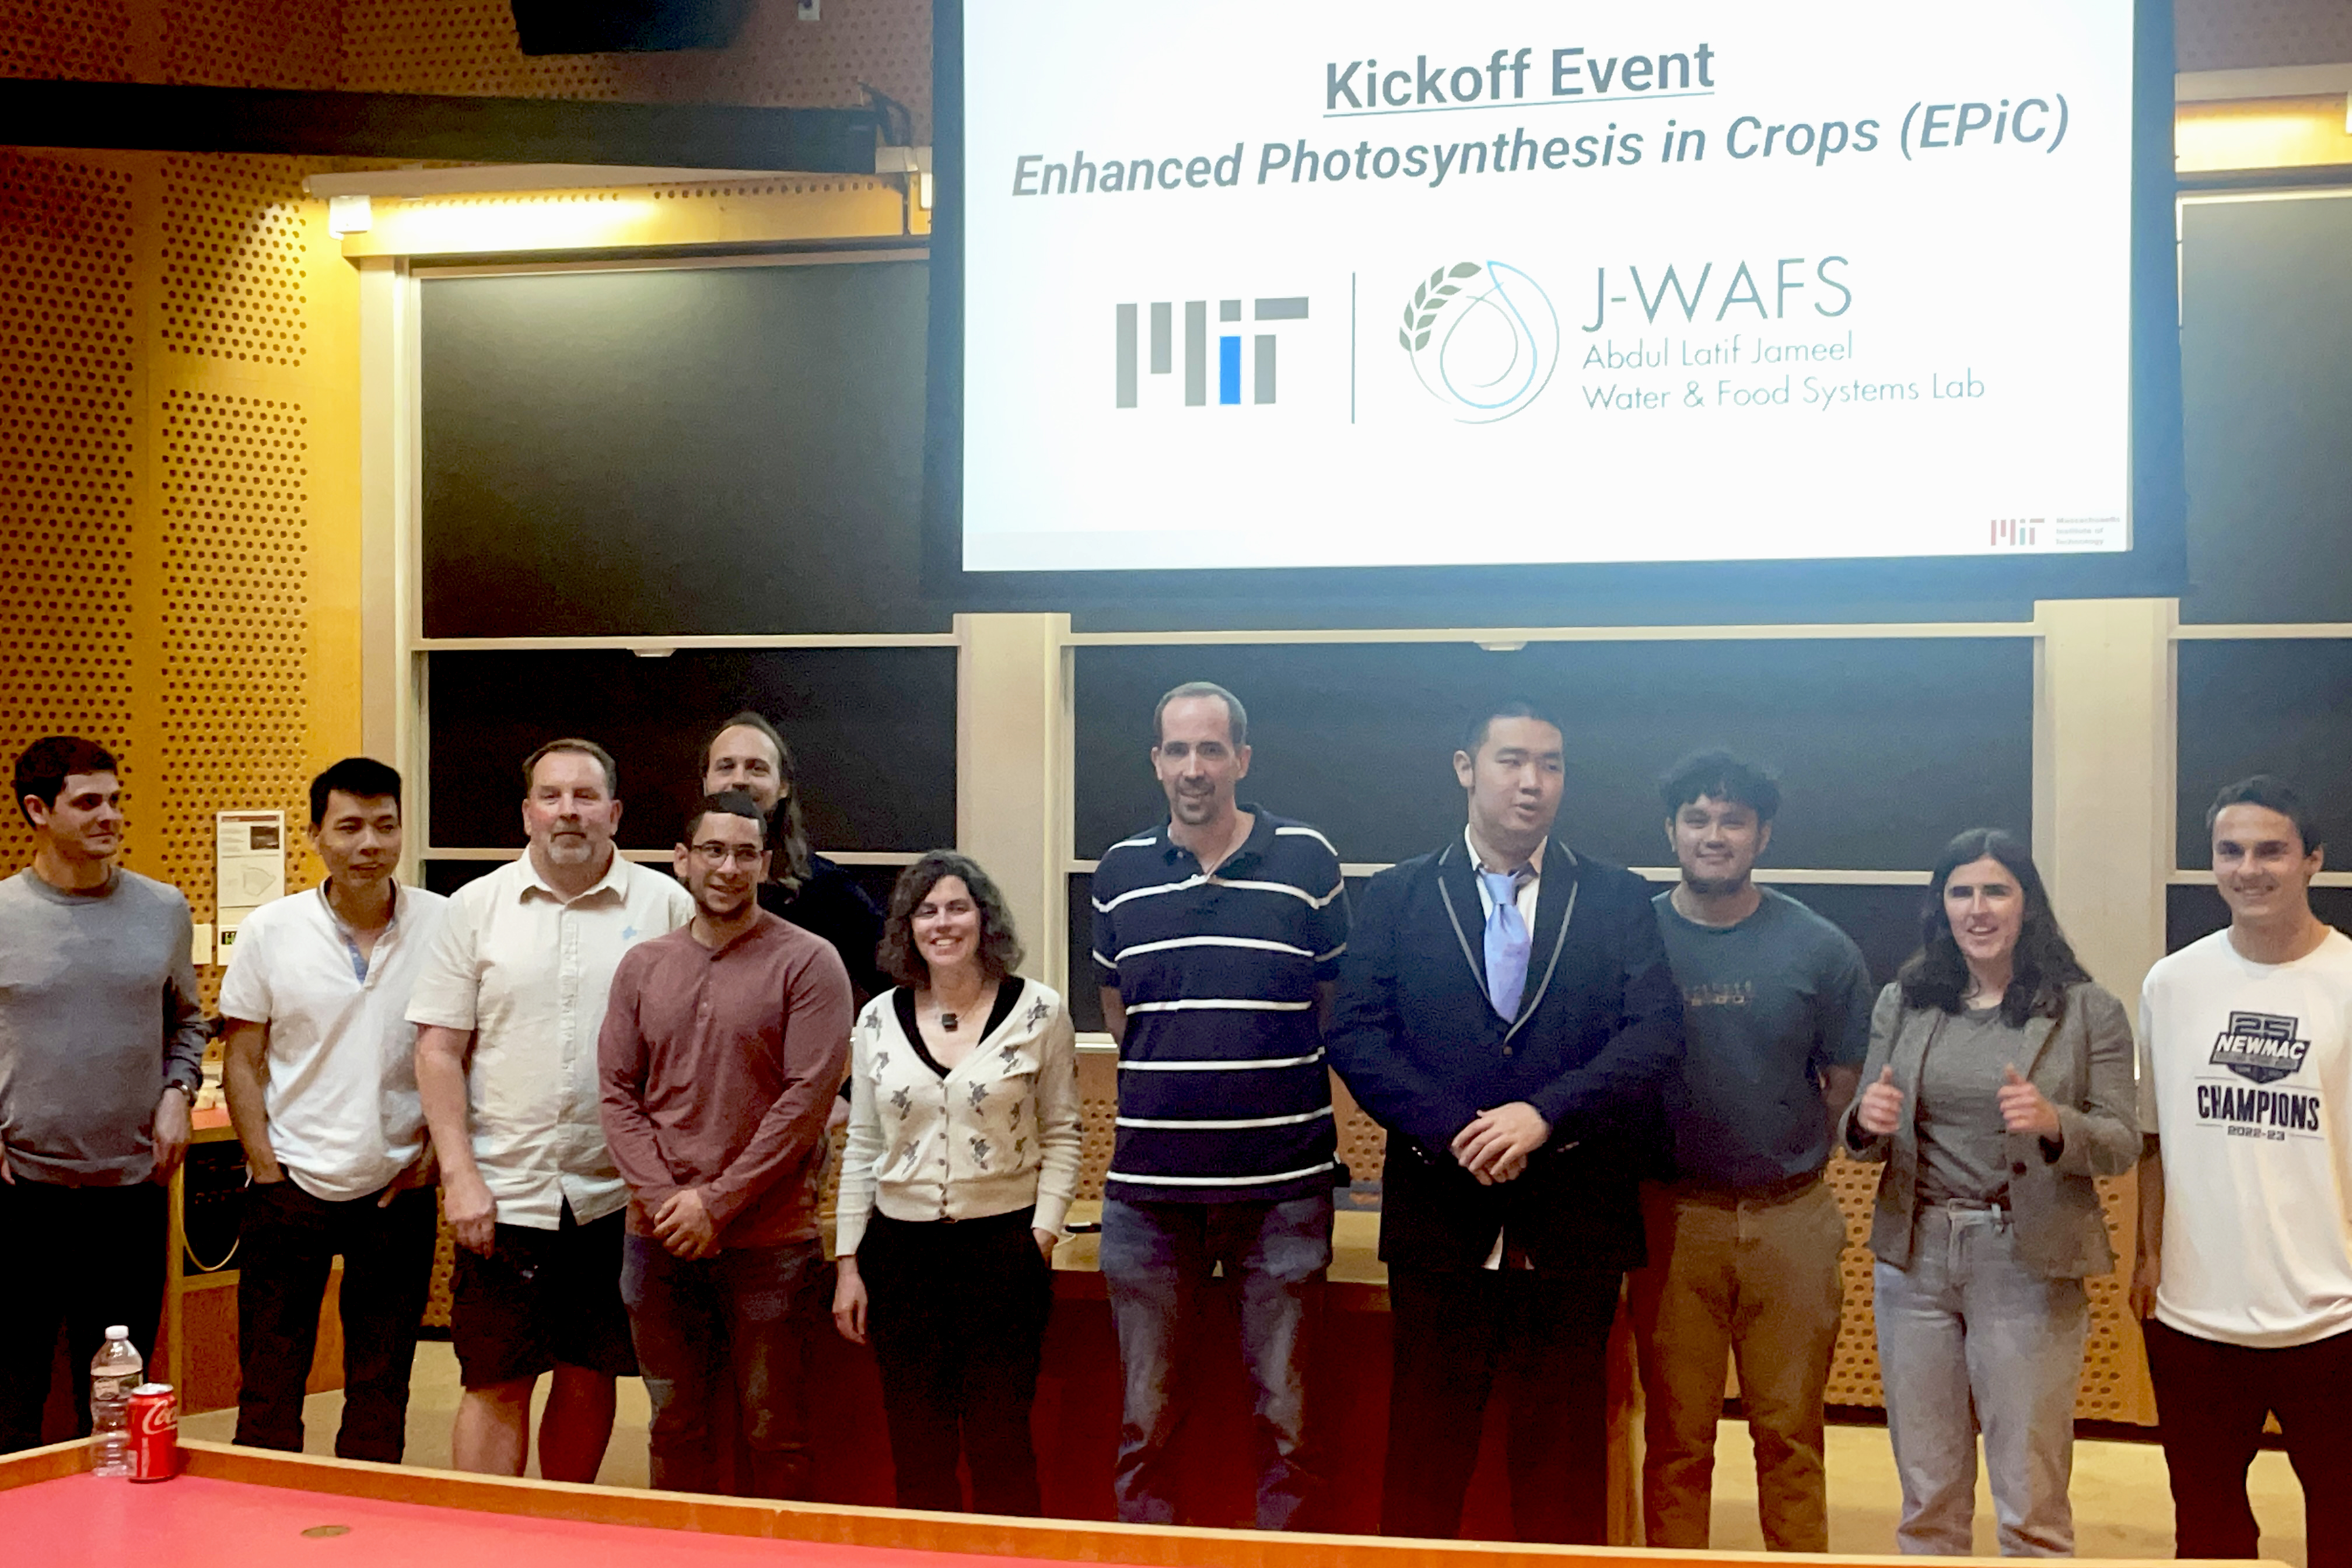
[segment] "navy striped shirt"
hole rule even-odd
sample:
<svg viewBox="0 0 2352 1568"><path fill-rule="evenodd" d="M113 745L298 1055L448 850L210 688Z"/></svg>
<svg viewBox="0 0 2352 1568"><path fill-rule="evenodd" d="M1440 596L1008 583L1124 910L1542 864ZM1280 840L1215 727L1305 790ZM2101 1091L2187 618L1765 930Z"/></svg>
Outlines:
<svg viewBox="0 0 2352 1568"><path fill-rule="evenodd" d="M1243 804L1255 823L1243 846L1207 877L1195 856L1171 839L1166 824L1108 847L1092 878L1094 960L1100 984L1117 989L1125 1011L1115 1145L1106 1196L1129 1202L1283 1201L1329 1190L1337 1173L1329 1083L1316 1009L1316 984L1334 978L1349 931L1348 904L1338 854L1318 830Z"/></svg>

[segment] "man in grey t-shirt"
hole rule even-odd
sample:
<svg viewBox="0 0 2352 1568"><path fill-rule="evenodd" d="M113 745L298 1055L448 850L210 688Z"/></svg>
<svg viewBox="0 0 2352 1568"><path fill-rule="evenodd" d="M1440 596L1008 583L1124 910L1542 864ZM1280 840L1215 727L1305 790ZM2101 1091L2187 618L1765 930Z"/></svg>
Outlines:
<svg viewBox="0 0 2352 1568"><path fill-rule="evenodd" d="M1683 879L1654 901L1662 937L1685 1003L1686 1048L1681 1075L1666 1089L1678 1178L1644 1187L1649 1266L1632 1279L1633 1314L1647 1401L1643 1496L1647 1545L1703 1550L1708 1543L1714 1447L1729 1357L1735 1355L1758 1466L1759 1512L1768 1546L1776 1551L1827 1551L1822 1445L1824 1389L1841 1320L1844 1220L1822 1176L1836 1120L1853 1096L1868 1044L1874 993L1867 967L1852 940L1798 901L1754 885L1751 868L1769 843L1780 794L1769 773L1719 751L1689 758L1666 776L1661 792Z"/></svg>
<svg viewBox="0 0 2352 1568"><path fill-rule="evenodd" d="M0 883L0 1230L14 1267L0 1298L0 1453L37 1445L59 1324L66 1328L73 1366L87 1366L110 1324L125 1324L142 1357L152 1357L163 1289L167 1183L185 1151L205 1037L194 978L189 905L175 889L114 867L124 825L114 759L94 742L61 735L37 741L16 761L13 793L36 837L32 866ZM83 1433L89 1429L87 1379L76 1378Z"/></svg>

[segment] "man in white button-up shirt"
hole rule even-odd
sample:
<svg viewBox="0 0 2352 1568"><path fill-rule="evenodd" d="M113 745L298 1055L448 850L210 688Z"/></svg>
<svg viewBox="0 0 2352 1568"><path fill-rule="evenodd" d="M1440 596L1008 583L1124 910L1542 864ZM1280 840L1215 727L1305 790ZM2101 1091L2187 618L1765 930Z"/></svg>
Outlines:
<svg viewBox="0 0 2352 1568"><path fill-rule="evenodd" d="M414 1076L414 1028L404 1017L415 980L446 911L442 896L396 882L403 835L400 774L377 760L354 756L329 767L312 782L310 838L330 874L320 888L263 906L242 925L220 993L228 1105L251 1172L238 1251L239 1444L301 1452L304 1397L332 1260L341 1255L344 1395L337 1457L395 1464L402 1460L413 1358L428 1292L436 1236L434 1173Z"/></svg>
<svg viewBox="0 0 2352 1568"><path fill-rule="evenodd" d="M636 1372L618 1284L626 1190L610 1156L601 1125L597 1046L614 971L635 942L668 933L692 918L692 899L674 879L621 858L612 841L622 813L614 759L593 742L564 738L544 745L525 763L527 854L458 891L413 994L407 1018L418 1026L417 1081L442 1170L445 1213L459 1244L450 1329L465 1387L452 1437L452 1463L465 1470L520 1476L529 1455L529 1405L541 1373L554 1374L539 1433L543 1478L593 1482L611 1432L616 1377Z"/></svg>

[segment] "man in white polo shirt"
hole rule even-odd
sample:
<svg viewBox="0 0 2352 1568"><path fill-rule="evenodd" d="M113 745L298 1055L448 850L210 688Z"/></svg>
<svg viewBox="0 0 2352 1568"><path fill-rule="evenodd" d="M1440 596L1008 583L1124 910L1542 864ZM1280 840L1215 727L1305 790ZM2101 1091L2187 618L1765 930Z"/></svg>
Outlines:
<svg viewBox="0 0 2352 1568"><path fill-rule="evenodd" d="M2147 975L2142 999L2140 1229L2131 1302L2142 1319L2176 1513L2176 1555L2184 1558L2254 1558L2260 1542L2246 1477L2273 1413L2304 1492L2309 1568L2352 1566L2352 940L2321 921L2309 906L2309 884L2323 865L2323 845L2303 800L2280 780L2260 775L2222 789L2208 814L2213 871L2232 923L2158 963Z"/></svg>
<svg viewBox="0 0 2352 1568"><path fill-rule="evenodd" d="M667 875L627 861L613 846L622 809L614 759L593 742L567 738L545 744L524 763L526 855L458 890L413 994L407 1018L418 1026L416 1077L442 1173L445 1213L459 1245L450 1328L465 1389L452 1435L452 1462L462 1470L520 1476L530 1455L530 1405L541 1373L553 1373L539 1431L541 1473L546 1479L593 1482L612 1431L615 1377L636 1373L619 1280L626 1192L601 1128L597 1047L613 973L630 946L684 926L694 914L691 896Z"/></svg>
<svg viewBox="0 0 2352 1568"><path fill-rule="evenodd" d="M402 843L401 776L383 763L354 756L322 772L310 785L310 838L330 876L319 889L264 905L243 923L221 991L228 1103L251 1176L238 1250L238 1348L242 1375L236 1441L251 1447L301 1451L303 1402L332 1258L345 1260L339 1306L343 1338L344 1404L334 1452L341 1458L397 1464L403 1457L411 1366L429 1287L436 1228L432 1168L414 1070L414 1029L404 1016L415 977L442 921L445 899L395 880Z"/></svg>

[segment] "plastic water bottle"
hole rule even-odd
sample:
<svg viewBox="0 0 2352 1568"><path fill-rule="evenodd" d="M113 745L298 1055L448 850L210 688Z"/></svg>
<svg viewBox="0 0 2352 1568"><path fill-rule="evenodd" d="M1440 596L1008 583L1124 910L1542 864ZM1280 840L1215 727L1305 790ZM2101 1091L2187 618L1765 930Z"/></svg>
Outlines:
<svg viewBox="0 0 2352 1568"><path fill-rule="evenodd" d="M93 1472L103 1477L128 1477L131 1472L127 1455L128 1407L131 1390L143 1380L143 1360L129 1341L127 1326L117 1325L107 1328L105 1342L91 1364L91 1411L96 1450Z"/></svg>

